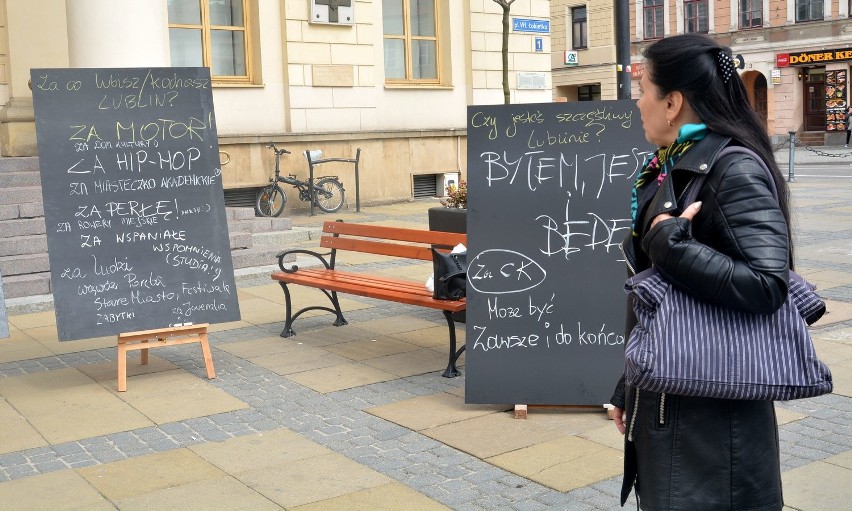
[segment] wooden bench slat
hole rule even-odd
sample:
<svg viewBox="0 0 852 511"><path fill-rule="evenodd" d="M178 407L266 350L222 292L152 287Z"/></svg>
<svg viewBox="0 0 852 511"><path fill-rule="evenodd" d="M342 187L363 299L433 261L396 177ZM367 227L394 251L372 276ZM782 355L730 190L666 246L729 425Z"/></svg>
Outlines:
<svg viewBox="0 0 852 511"><path fill-rule="evenodd" d="M353 274L339 274L327 276L322 274L314 273L305 273L301 275L301 270L294 274L276 274L275 279L289 283L322 285L328 282L330 286L339 284L344 285L358 285L367 288L383 289L391 291L400 291L416 295L420 295L431 297L431 293L424 286L395 280L387 280L369 276L366 277Z"/></svg>
<svg viewBox="0 0 852 511"><path fill-rule="evenodd" d="M338 281L356 283L366 286L375 287L393 290L403 290L410 293L419 294L430 295L424 284L411 281L348 272L323 270L307 270L301 269L294 273L290 274L281 272L277 273L275 279L278 280L297 283L309 279L314 279L320 282L334 282Z"/></svg>
<svg viewBox="0 0 852 511"><path fill-rule="evenodd" d="M381 226L366 224L355 224L343 222L332 222L326 221L323 226L323 233L342 234L354 236L378 238L382 239L420 243L453 247L459 243L466 244L466 234L404 228Z"/></svg>
<svg viewBox="0 0 852 511"><path fill-rule="evenodd" d="M390 243L384 243L362 239L344 238L337 238L330 236L323 236L320 241L320 246L324 248L346 250L398 257L430 261L432 260L432 254L430 248L425 246L419 246Z"/></svg>
<svg viewBox="0 0 852 511"><path fill-rule="evenodd" d="M453 312L465 310L467 302L451 300L436 300L427 292L423 294L413 294L404 290L397 290L378 287L366 286L358 282L348 282L342 279L328 280L309 276L297 279L288 279L287 282L332 291L386 300L413 305L418 305L435 309L446 310Z"/></svg>

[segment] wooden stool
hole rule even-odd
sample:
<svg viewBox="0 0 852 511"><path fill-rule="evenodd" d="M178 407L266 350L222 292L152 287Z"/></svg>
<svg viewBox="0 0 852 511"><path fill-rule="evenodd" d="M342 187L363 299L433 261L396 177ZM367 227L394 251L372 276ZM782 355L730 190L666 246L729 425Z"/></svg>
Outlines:
<svg viewBox="0 0 852 511"><path fill-rule="evenodd" d="M208 378L212 379L216 377L212 356L208 341L207 328L209 324L178 326L169 328L123 333L118 335L117 355L118 369L118 392L126 392L127 362L126 357L128 351L141 350L141 364L145 366L148 362L148 349L190 343L200 343L206 368Z"/></svg>

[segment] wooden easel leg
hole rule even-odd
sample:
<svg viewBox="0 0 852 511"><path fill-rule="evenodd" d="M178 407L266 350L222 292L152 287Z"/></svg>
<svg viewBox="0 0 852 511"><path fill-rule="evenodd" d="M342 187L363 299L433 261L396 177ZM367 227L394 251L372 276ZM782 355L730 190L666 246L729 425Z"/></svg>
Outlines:
<svg viewBox="0 0 852 511"><path fill-rule="evenodd" d="M147 349L144 349L140 350L140 357L141 365L147 365L149 361L148 354L149 356L149 350ZM140 341L143 343L148 343L148 339Z"/></svg>
<svg viewBox="0 0 852 511"><path fill-rule="evenodd" d="M140 350L141 361L143 365L148 363L148 353L149 349L193 343L200 343L208 379L216 378L207 332L208 324L204 324L176 326L172 328L124 333L118 335L117 355L118 373L118 391L123 393L126 389L127 371L126 360L128 351ZM150 343L153 339L158 342Z"/></svg>
<svg viewBox="0 0 852 511"><path fill-rule="evenodd" d="M199 334L199 337L208 379L212 379L216 378L215 370L213 365L212 354L209 345L207 331Z"/></svg>
<svg viewBox="0 0 852 511"><path fill-rule="evenodd" d="M119 340L117 347L117 362L118 366L117 375L117 386L119 392L126 392L126 380L127 376L126 363L127 352L125 343Z"/></svg>

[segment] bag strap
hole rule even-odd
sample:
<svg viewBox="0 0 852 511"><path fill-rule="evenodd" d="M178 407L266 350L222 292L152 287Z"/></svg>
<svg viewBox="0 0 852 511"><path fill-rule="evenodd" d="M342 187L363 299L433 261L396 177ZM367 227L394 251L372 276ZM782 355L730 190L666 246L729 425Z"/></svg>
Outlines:
<svg viewBox="0 0 852 511"><path fill-rule="evenodd" d="M721 150L717 156L716 161L730 154L744 154L752 157L764 171L769 179L770 188L777 202L779 197L776 184L771 171L761 157L750 149L742 146L727 146ZM684 207L694 203L700 189L707 177L706 173L694 179L686 196Z"/></svg>

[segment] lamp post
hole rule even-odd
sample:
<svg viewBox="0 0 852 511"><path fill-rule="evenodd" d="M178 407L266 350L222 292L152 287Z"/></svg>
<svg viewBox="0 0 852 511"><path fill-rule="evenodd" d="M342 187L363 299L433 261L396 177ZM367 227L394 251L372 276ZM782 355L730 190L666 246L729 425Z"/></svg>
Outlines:
<svg viewBox="0 0 852 511"><path fill-rule="evenodd" d="M629 0L614 0L615 17L614 15L615 26L616 66L617 80L617 99L631 99L631 88L629 67L630 63L629 13Z"/></svg>

